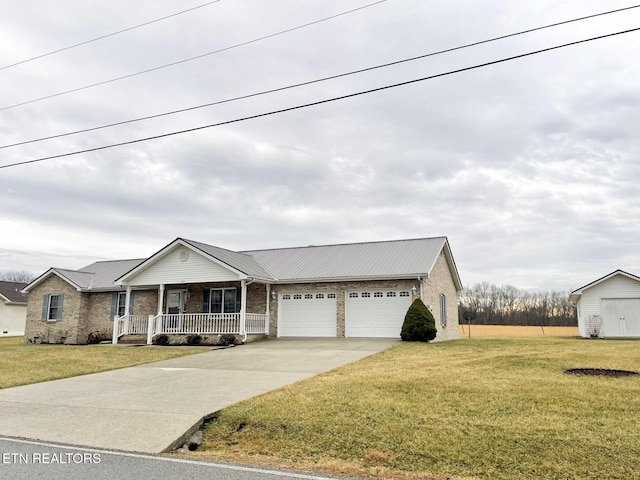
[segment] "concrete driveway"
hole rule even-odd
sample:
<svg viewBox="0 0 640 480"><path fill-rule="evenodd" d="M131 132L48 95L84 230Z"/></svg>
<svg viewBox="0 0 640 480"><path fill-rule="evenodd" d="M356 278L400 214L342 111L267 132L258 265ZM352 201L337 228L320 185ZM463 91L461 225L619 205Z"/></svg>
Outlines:
<svg viewBox="0 0 640 480"><path fill-rule="evenodd" d="M0 390L0 435L33 439L99 448L152 453L160 453L181 445L201 424L204 418L221 409L238 402L355 361L395 345L400 340L382 339L274 339L155 363L66 379ZM112 347L104 348L136 348L132 347Z"/></svg>

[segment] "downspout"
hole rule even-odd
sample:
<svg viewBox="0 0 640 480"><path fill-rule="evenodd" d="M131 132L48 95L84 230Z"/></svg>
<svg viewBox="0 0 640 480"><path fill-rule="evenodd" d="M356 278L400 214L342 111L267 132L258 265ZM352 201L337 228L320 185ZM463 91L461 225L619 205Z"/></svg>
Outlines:
<svg viewBox="0 0 640 480"><path fill-rule="evenodd" d="M267 283L266 286L266 317L265 334L267 335L269 334L270 318L270 306L271 288L271 284Z"/></svg>
<svg viewBox="0 0 640 480"><path fill-rule="evenodd" d="M420 288L419 295L420 293L420 298L424 303L424 287L423 289L424 283L422 277L423 276L418 276L417 279L419 283Z"/></svg>
<svg viewBox="0 0 640 480"><path fill-rule="evenodd" d="M241 280L241 305L240 328L240 333L242 336L242 343L244 344L247 338L246 327L246 309L247 285L255 282L255 278L250 278L249 281L245 280Z"/></svg>

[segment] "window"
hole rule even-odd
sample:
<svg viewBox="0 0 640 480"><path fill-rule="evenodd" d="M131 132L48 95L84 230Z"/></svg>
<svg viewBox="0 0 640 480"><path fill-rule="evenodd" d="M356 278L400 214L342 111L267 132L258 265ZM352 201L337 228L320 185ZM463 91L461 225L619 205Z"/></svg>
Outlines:
<svg viewBox="0 0 640 480"><path fill-rule="evenodd" d="M301 299L302 297L302 295L300 294L294 294L293 297L293 299Z"/></svg>
<svg viewBox="0 0 640 480"><path fill-rule="evenodd" d="M58 311L60 307L59 303L59 295L51 295L49 298L49 306L47 319L50 320L56 320L58 317Z"/></svg>
<svg viewBox="0 0 640 480"><path fill-rule="evenodd" d="M318 294L316 294L316 299L324 299L324 294L320 293Z"/></svg>
<svg viewBox="0 0 640 480"><path fill-rule="evenodd" d="M304 298L307 299L313 299L313 294L305 294Z"/></svg>
<svg viewBox="0 0 640 480"><path fill-rule="evenodd" d="M381 298L383 297L383 293L381 292L375 292L374 295L375 298Z"/></svg>
<svg viewBox="0 0 640 480"><path fill-rule="evenodd" d="M440 322L442 326L442 327L446 327L447 323L446 306L446 298L444 294L440 294L439 300L440 314Z"/></svg>
<svg viewBox="0 0 640 480"><path fill-rule="evenodd" d="M399 294L400 297L409 297L410 295L411 294L407 291L401 291Z"/></svg>
<svg viewBox="0 0 640 480"><path fill-rule="evenodd" d="M64 295L60 294L53 295L44 295L43 299L42 310L42 321L52 321L61 320L62 318L63 303Z"/></svg>
<svg viewBox="0 0 640 480"><path fill-rule="evenodd" d="M372 295L368 292L364 292L361 294L362 298L370 298L371 296Z"/></svg>
<svg viewBox="0 0 640 480"><path fill-rule="evenodd" d="M358 293L354 292L352 292L349 294L349 298L358 298Z"/></svg>
<svg viewBox="0 0 640 480"><path fill-rule="evenodd" d="M396 292L387 292L386 296L389 297L396 297Z"/></svg>
<svg viewBox="0 0 640 480"><path fill-rule="evenodd" d="M236 313L240 312L240 296L238 290L235 288L224 288L222 289L211 289L209 299L209 313Z"/></svg>
<svg viewBox="0 0 640 480"><path fill-rule="evenodd" d="M126 297L126 292L121 292L117 293L117 313L118 317L121 317L125 315Z"/></svg>
<svg viewBox="0 0 640 480"><path fill-rule="evenodd" d="M291 299L291 295L289 294L284 294L283 296L283 300L289 300Z"/></svg>
<svg viewBox="0 0 640 480"><path fill-rule="evenodd" d="M336 294L334 293L328 293L327 296L327 298L331 299L335 299L336 298Z"/></svg>

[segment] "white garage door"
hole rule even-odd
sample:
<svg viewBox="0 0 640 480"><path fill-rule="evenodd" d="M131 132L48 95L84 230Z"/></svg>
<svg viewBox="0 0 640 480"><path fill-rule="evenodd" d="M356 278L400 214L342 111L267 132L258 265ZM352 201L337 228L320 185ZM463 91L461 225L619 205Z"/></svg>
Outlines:
<svg viewBox="0 0 640 480"><path fill-rule="evenodd" d="M411 294L409 290L382 290L373 290L350 291L345 294L346 337L366 337L399 338L405 315L411 303Z"/></svg>
<svg viewBox="0 0 640 480"><path fill-rule="evenodd" d="M337 333L336 318L337 314L336 305L336 294L329 292L318 293L314 292L285 292L280 294L279 301L279 319L278 336L285 337L336 337Z"/></svg>
<svg viewBox="0 0 640 480"><path fill-rule="evenodd" d="M603 316L602 331L603 337L640 337L640 299L602 299L602 310Z"/></svg>

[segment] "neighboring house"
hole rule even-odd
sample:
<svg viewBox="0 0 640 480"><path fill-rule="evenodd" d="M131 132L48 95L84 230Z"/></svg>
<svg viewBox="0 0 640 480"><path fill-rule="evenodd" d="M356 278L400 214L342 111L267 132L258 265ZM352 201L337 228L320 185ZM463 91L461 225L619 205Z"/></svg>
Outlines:
<svg viewBox="0 0 640 480"><path fill-rule="evenodd" d="M579 329L581 337L598 337L605 338L628 337L640 337L640 277L631 274L621 270L617 270L570 293L569 300L576 303Z"/></svg>
<svg viewBox="0 0 640 480"><path fill-rule="evenodd" d="M179 237L147 259L95 263L76 271L51 268L25 288L29 295L26 336L28 342L86 343L89 333L113 330L114 344L118 337L128 334L146 334L148 343L158 333L215 333L256 334L283 337L399 337L405 313L414 299L421 298L434 314L438 331L436 340L458 339L458 295L462 287L453 257L446 237L236 252Z"/></svg>
<svg viewBox="0 0 640 480"><path fill-rule="evenodd" d="M27 285L23 283L0 281L0 337L7 336L22 336L25 332L25 325L27 310L27 296L20 291Z"/></svg>

